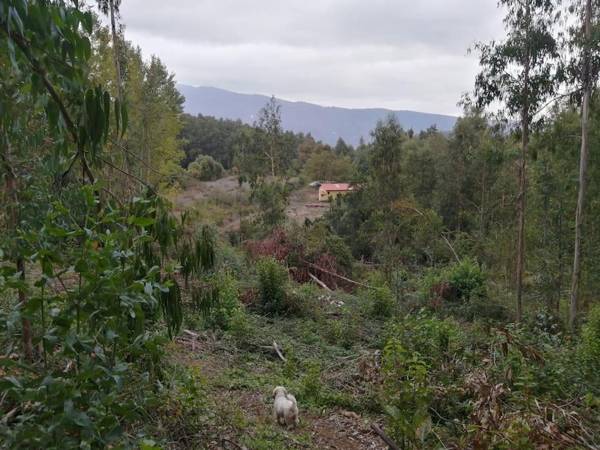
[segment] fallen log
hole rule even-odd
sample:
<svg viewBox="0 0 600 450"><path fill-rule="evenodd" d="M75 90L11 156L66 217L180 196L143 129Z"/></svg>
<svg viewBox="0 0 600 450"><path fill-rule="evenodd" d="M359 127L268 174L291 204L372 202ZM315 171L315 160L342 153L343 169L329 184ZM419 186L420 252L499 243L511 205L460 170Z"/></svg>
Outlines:
<svg viewBox="0 0 600 450"><path fill-rule="evenodd" d="M321 272L323 272L335 277L339 278L347 282L360 286L370 289L378 289L369 285L352 280L346 277L318 266L308 261L304 260L303 261L304 263L313 268Z"/></svg>
<svg viewBox="0 0 600 450"><path fill-rule="evenodd" d="M330 292L332 291L324 282L319 279L314 275L310 273L308 273L309 277L316 283L321 287L327 291Z"/></svg>
<svg viewBox="0 0 600 450"><path fill-rule="evenodd" d="M258 347L260 348L272 350L277 354L277 355L283 362L287 362L286 358L283 355L281 347L275 342L277 341L273 341L272 345L268 346L262 345Z"/></svg>
<svg viewBox="0 0 600 450"><path fill-rule="evenodd" d="M370 427L375 433L379 435L382 440L388 445L391 450L400 450L400 448L378 425L374 423L372 423Z"/></svg>

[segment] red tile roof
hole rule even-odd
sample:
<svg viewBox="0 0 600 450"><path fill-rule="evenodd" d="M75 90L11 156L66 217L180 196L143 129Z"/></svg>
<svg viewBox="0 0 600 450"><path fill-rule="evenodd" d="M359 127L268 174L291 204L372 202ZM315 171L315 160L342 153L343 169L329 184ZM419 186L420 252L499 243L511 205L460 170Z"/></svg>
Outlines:
<svg viewBox="0 0 600 450"><path fill-rule="evenodd" d="M321 184L320 189L327 191L346 191L351 190L351 187L349 183L333 183L329 184Z"/></svg>

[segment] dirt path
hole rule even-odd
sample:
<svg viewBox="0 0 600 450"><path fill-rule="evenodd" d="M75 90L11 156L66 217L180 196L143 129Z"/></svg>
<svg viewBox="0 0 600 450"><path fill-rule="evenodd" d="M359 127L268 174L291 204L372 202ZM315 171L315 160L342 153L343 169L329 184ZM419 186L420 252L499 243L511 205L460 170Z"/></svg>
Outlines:
<svg viewBox="0 0 600 450"><path fill-rule="evenodd" d="M310 187L305 187L293 192L290 197L290 203L286 211L289 218L299 223L303 223L307 219L312 221L323 216L329 209L329 203L318 203L318 197L317 190Z"/></svg>
<svg viewBox="0 0 600 450"><path fill-rule="evenodd" d="M247 183L240 187L237 176L228 176L215 181L203 182L194 180L190 180L181 193L176 198L174 202L176 210L180 211L192 207L197 202L204 199L217 198L224 196L234 196L239 193L243 195L247 195L249 188Z"/></svg>
<svg viewBox="0 0 600 450"><path fill-rule="evenodd" d="M246 202L249 194L249 187L246 183L240 187L236 176L229 176L215 181L205 182L190 180L182 192L177 195L174 201L174 211L179 212L192 208L202 201L210 200L227 202L232 200ZM329 208L328 203L319 203L317 197L317 191L313 188L307 186L292 192L286 212L289 218L300 224L304 223L306 219L313 221L318 218L322 217ZM231 230L239 228L239 212L232 208L231 216L224 219L224 229Z"/></svg>

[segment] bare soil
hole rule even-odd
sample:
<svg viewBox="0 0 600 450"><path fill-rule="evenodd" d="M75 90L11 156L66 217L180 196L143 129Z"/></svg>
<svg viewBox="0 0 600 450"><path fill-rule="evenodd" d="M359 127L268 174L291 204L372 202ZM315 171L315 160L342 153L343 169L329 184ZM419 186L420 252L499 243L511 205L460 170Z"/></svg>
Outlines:
<svg viewBox="0 0 600 450"><path fill-rule="evenodd" d="M205 182L190 179L183 191L177 195L174 201L174 208L177 213L193 207L197 202L208 199L240 196L245 199L249 194L249 188L247 184L240 186L236 176L228 176L215 181ZM307 186L292 192L286 212L288 217L298 223L304 223L306 219L313 221L323 216L329 208L329 203L318 202L318 190ZM239 218L236 211L232 211L232 216L224 221L227 229L234 229L239 226Z"/></svg>

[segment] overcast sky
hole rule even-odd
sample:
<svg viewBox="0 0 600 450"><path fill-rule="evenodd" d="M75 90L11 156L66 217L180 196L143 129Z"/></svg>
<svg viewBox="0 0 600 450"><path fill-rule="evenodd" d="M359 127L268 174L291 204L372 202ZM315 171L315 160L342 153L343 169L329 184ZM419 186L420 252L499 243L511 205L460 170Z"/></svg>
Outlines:
<svg viewBox="0 0 600 450"><path fill-rule="evenodd" d="M326 105L353 107L382 107L451 114L459 114L457 103L462 93L472 88L477 66L476 55L467 55L467 49L476 41L502 37L501 13L496 6L496 0L122 0L121 15L126 28L126 38L141 47L146 58L156 53L181 83L217 87L245 93L271 94L283 99L308 101Z"/></svg>

